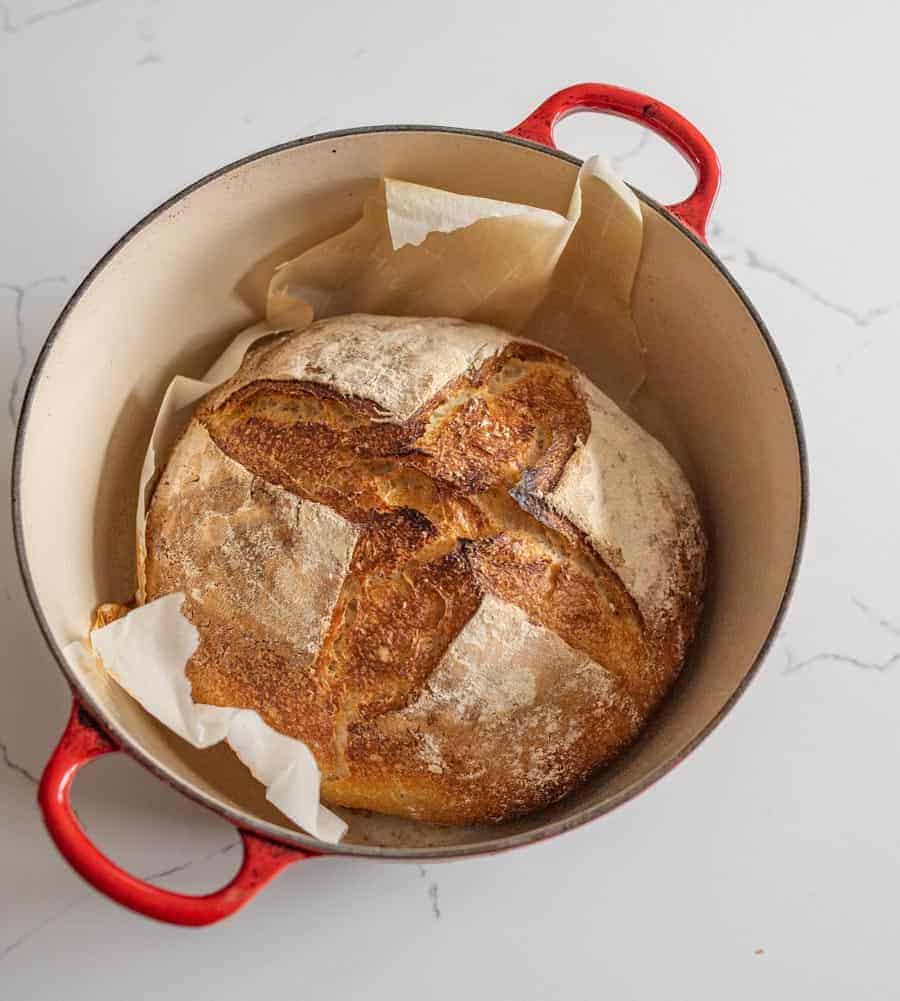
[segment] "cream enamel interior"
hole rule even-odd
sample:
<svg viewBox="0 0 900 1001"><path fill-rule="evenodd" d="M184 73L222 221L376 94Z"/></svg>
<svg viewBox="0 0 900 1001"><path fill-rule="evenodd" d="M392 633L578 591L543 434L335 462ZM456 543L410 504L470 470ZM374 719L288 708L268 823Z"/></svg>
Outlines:
<svg viewBox="0 0 900 1001"><path fill-rule="evenodd" d="M327 137L282 149L238 165L189 191L144 224L105 261L63 319L32 387L23 429L18 486L22 551L45 628L57 648L85 632L87 614L100 601L127 599L134 589L133 521L140 465L159 401L173 374L199 375L237 331L256 320L269 261L295 253L352 223L375 179L385 174L453 190L565 211L578 165L566 158L488 135L432 130L387 129ZM712 572L700 634L677 687L634 748L558 805L522 820L484 829L444 829L344 811L351 828L338 853L436 857L497 849L579 823L628 798L681 757L716 720L749 675L773 627L791 578L803 517L802 450L788 392L758 323L720 268L659 210L644 202L645 242L635 295L635 314L648 354L648 383L636 416L682 460L700 501L712 543ZM265 802L262 791L225 747L198 752L164 730L99 671L71 677L99 719L150 766L184 791L248 826L285 840L315 846ZM604 386L602 346L586 340L574 359L599 386Z"/></svg>

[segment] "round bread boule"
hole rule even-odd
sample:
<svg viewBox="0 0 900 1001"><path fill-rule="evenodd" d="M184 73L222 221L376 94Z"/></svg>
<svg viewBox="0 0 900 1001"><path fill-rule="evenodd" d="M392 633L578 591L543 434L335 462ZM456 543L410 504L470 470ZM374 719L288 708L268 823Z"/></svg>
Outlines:
<svg viewBox="0 0 900 1001"><path fill-rule="evenodd" d="M144 601L183 590L184 612L199 630L200 644L187 669L195 702L256 710L273 728L307 743L320 765L323 802L450 824L500 821L555 801L631 741L678 674L700 612L706 545L694 495L670 455L560 355L491 327L448 319L354 315L321 321L300 333L277 335L251 349L237 374L202 401L159 478L147 515Z"/></svg>

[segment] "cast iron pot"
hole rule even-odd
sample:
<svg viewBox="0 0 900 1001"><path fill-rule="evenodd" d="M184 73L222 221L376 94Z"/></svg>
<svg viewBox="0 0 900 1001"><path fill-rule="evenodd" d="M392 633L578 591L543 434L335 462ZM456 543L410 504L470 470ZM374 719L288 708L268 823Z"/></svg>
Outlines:
<svg viewBox="0 0 900 1001"><path fill-rule="evenodd" d="M436 860L496 852L555 835L599 817L648 787L676 764L721 720L753 675L784 611L796 572L805 524L807 476L800 419L787 375L764 323L703 238L719 181L719 162L706 139L672 108L643 95L608 85L582 84L558 92L509 133L415 126L361 128L300 139L247 157L196 182L144 218L103 257L72 296L43 346L27 391L14 455L13 514L17 552L27 592L44 636L74 692L73 715L42 777L38 798L51 836L74 868L100 892L145 915L177 924L205 925L232 914L289 863L325 853L383 859ZM665 208L638 191L645 223L644 247L632 304L647 354L648 388L656 407L644 421L682 459L697 493L712 542L712 572L701 629L682 676L647 730L627 753L562 801L537 814L493 827L443 828L347 810L349 833L340 845L325 845L293 827L264 800L263 792L224 745L199 753L163 728L99 670L76 670L63 659L60 647L83 632L97 602L130 596L134 582L133 523L140 462L162 393L173 374L200 374L234 332L254 322L261 292L253 278L267 260L281 259L351 224L375 178L387 175L456 191L564 210L580 161L554 148L553 127L564 115L581 110L601 111L637 121L671 142L695 168L697 187L685 201ZM180 791L225 817L241 831L245 851L242 868L226 888L194 898L158 888L124 872L93 845L69 806L70 785L78 769L97 756L122 749ZM584 343L574 360L602 385L603 353Z"/></svg>

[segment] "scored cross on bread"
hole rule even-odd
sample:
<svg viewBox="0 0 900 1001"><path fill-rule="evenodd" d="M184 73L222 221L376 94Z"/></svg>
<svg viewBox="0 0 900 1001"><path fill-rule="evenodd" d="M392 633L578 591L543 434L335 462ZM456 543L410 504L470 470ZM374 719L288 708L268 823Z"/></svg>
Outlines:
<svg viewBox="0 0 900 1001"><path fill-rule="evenodd" d="M672 683L696 625L704 576L705 544L694 498L680 470L667 453L558 354L490 327L453 320L352 316L318 322L303 333L277 336L253 348L238 373L201 403L159 481L146 519L145 601L179 589L202 642L188 666L194 701L257 710L272 727L308 743L320 765L323 801L451 824L502 819L552 802L629 742Z"/></svg>

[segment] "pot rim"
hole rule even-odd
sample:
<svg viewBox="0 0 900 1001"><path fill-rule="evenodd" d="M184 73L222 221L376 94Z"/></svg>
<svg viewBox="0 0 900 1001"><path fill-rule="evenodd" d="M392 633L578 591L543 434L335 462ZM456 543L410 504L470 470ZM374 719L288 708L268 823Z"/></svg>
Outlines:
<svg viewBox="0 0 900 1001"><path fill-rule="evenodd" d="M321 141L382 132L436 132L484 138L517 145L580 167L583 161L565 152L501 132L447 126L391 124L333 130L287 141L247 155L216 169L188 185L151 210L114 243L82 279L53 324L32 368L18 420L14 445L11 484L11 506L16 557L28 599L47 646L77 698L89 709L93 719L126 753L179 792L234 824L277 842L323 854L412 861L441 860L486 855L541 841L581 826L604 815L648 789L683 760L719 725L757 674L780 627L794 590L805 543L809 503L809 473L805 436L797 398L784 362L765 324L743 289L711 248L671 212L637 188L629 186L644 204L656 211L700 249L732 288L753 320L773 360L788 400L797 442L800 478L800 505L797 535L790 573L777 611L758 653L729 699L688 744L609 800L537 828L492 841L445 848L398 848L322 842L302 832L291 832L224 804L161 766L122 728L114 724L74 675L55 640L43 612L29 567L25 546L21 502L21 477L28 425L34 396L48 357L69 316L93 282L125 245L157 218L188 195L228 173L262 158Z"/></svg>

